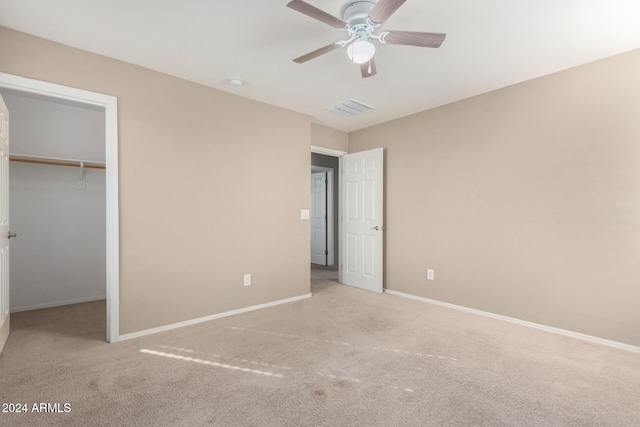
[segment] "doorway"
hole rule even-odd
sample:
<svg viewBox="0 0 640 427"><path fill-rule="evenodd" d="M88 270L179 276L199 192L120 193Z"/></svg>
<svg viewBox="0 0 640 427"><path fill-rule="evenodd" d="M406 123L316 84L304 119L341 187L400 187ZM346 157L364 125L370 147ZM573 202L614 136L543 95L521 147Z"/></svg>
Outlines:
<svg viewBox="0 0 640 427"><path fill-rule="evenodd" d="M312 146L312 153L338 157L338 195L336 203L339 215L337 239L339 249L338 258L338 279L339 283L377 292L383 292L384 234L384 148L378 148L350 154L333 150L320 149L316 152ZM312 267L312 277L315 272Z"/></svg>
<svg viewBox="0 0 640 427"><path fill-rule="evenodd" d="M345 152L318 147L312 147L311 152L311 220L311 274L312 282L322 280L339 281L339 261L340 257L339 250L339 230L340 158Z"/></svg>
<svg viewBox="0 0 640 427"><path fill-rule="evenodd" d="M11 278L10 305L11 313L106 299L105 211L104 110L99 108L89 108L85 105L39 96L0 89L1 93L11 113L10 174L9 190L11 229L18 234L11 242L10 274Z"/></svg>
<svg viewBox="0 0 640 427"><path fill-rule="evenodd" d="M106 319L106 340L111 343L119 340L119 232L118 209L118 188L117 101L115 97L7 74L0 72L0 89L14 93L22 96L46 98L62 104L67 103L78 105L90 110L99 110L103 112L104 118L102 124L104 131L103 136L104 170L104 227L102 233L104 240L105 252L103 256L105 264L105 269ZM79 176L76 185L81 186L81 181L84 176Z"/></svg>

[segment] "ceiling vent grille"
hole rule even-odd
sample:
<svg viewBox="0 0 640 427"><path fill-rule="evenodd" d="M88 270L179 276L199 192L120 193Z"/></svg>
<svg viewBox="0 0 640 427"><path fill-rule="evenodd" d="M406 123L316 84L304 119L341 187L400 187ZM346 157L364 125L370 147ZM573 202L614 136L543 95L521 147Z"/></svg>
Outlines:
<svg viewBox="0 0 640 427"><path fill-rule="evenodd" d="M349 100L343 101L333 105L328 106L326 109L340 115L350 117L367 111L373 109L373 107L356 100Z"/></svg>

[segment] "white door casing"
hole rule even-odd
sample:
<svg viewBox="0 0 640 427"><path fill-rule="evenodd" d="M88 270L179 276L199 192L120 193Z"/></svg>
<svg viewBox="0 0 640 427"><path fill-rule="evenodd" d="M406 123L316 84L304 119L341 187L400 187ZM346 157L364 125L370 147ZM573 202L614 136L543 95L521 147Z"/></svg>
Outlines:
<svg viewBox="0 0 640 427"><path fill-rule="evenodd" d="M321 265L327 265L327 172L316 172L311 174L311 263Z"/></svg>
<svg viewBox="0 0 640 427"><path fill-rule="evenodd" d="M96 106L105 109L105 158L106 168L105 172L106 184L106 276L107 316L106 338L108 342L116 342L120 340L119 327L119 208L118 185L118 131L117 98L112 96L14 75L0 72L0 87L26 93L31 93Z"/></svg>
<svg viewBox="0 0 640 427"><path fill-rule="evenodd" d="M370 150L346 155L342 157L341 209L342 213L341 222L341 280L343 284L349 285L376 292L383 292L383 248L384 242L383 191L384 176L383 171L383 148Z"/></svg>
<svg viewBox="0 0 640 427"><path fill-rule="evenodd" d="M9 196L9 119L9 112L1 96L0 97L0 352L2 352L10 331L9 296Z"/></svg>

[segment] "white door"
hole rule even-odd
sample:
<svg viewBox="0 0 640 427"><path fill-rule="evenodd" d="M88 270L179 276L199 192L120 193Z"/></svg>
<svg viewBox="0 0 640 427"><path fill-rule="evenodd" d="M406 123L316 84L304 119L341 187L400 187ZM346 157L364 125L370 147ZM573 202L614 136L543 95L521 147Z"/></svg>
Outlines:
<svg viewBox="0 0 640 427"><path fill-rule="evenodd" d="M4 347L10 331L9 302L9 202L9 187L8 183L9 175L9 152L8 139L9 115L8 110L1 96L0 97L0 353Z"/></svg>
<svg viewBox="0 0 640 427"><path fill-rule="evenodd" d="M311 174L311 264L327 265L327 172L317 172Z"/></svg>
<svg viewBox="0 0 640 427"><path fill-rule="evenodd" d="M349 285L381 293L383 289L383 248L384 240L383 227L384 223L383 212L383 148L371 150L342 156L342 198L341 202L342 214L341 249L341 279L343 284Z"/></svg>

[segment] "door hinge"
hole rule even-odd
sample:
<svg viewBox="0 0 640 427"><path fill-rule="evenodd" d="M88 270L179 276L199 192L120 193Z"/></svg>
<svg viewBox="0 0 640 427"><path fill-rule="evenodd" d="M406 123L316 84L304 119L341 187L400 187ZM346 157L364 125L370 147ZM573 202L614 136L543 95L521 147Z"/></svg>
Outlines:
<svg viewBox="0 0 640 427"><path fill-rule="evenodd" d="M325 250L325 255L328 255L328 250Z"/></svg>

